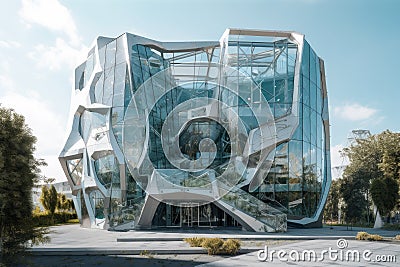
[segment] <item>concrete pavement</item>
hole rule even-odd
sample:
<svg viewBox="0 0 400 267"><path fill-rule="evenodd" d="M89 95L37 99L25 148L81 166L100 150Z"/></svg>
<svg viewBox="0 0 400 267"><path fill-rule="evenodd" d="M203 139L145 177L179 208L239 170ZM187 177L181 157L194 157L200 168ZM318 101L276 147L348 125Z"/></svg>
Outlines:
<svg viewBox="0 0 400 267"><path fill-rule="evenodd" d="M353 230L348 230L344 227L305 229L290 229L285 233L258 233L233 230L209 229L192 229L188 230L176 229L172 229L145 231L114 232L103 230L82 228L77 224L51 227L50 237L52 242L33 247L31 250L34 254L43 255L55 254L80 255L109 254L110 255L121 254L140 254L140 252L146 250L155 252L159 254L178 253L184 254L189 253L206 253L202 248L191 248L183 239L187 237L193 237L197 236L208 237L235 238L244 241L254 240L255 241L280 240L336 240L340 238L353 239L358 231L366 231L370 233L377 234L387 237L392 237L399 233L378 229L373 229L353 228ZM244 246L242 252L258 249L251 246Z"/></svg>
<svg viewBox="0 0 400 267"><path fill-rule="evenodd" d="M276 266L366 266L399 266L400 258L400 243L359 241L353 240L347 240L347 245L341 249L342 245L338 246L337 241L333 240L309 240L285 245L261 250L268 251L269 256L264 261L265 253L260 253L261 261L258 257L258 251L200 265L202 267L229 267L250 266L252 267L273 265ZM272 251L274 251L271 258L270 256Z"/></svg>
<svg viewBox="0 0 400 267"><path fill-rule="evenodd" d="M64 225L50 228L51 243L34 246L31 250L33 256L27 258L30 266L70 266L77 262L82 266L109 266L113 262L120 266L195 266L199 265L204 266L264 266L272 263L278 266L296 265L301 266L330 266L334 265L345 266L396 266L395 262L382 262L367 261L361 257L359 261L349 261L331 260L327 254L323 261L293 261L288 258L289 252L296 250L300 253L305 250L309 251L313 250L319 256L323 250L331 248L338 250L337 243L338 238L346 239L347 245L346 249L351 250L357 249L362 253L368 249L372 252L371 256L381 255L394 256L396 262L400 261L400 242L378 242L358 241L354 240L357 232L363 231L388 237L394 237L398 232L376 229L354 228L348 231L346 227L341 227L309 229L290 229L285 233L262 233L246 232L235 230L207 229L171 229L144 231L114 232L103 230L82 228L78 225ZM195 236L229 238L234 238L242 240L242 248L239 255L234 257L224 256L208 256L203 248L191 248L182 238ZM276 250L274 254L265 261L258 260L256 252L266 247L270 250ZM286 251L286 261L279 260L277 253L280 250ZM140 265L132 265L133 262ZM23 264L17 266L28 266Z"/></svg>

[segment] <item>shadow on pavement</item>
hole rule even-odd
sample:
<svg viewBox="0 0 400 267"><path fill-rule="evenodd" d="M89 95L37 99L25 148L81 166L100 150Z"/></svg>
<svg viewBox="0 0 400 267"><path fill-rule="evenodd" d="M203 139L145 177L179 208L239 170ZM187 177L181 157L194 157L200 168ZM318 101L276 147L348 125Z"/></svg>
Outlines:
<svg viewBox="0 0 400 267"><path fill-rule="evenodd" d="M119 267L130 266L128 267L137 266L143 267L150 266L155 267L159 266L178 267L190 267L223 259L226 257L218 256L201 255L197 254L193 255L192 254L178 255L150 255L142 256L137 255L133 256L109 256L105 255L87 256L26 256L18 260L15 266L45 267L58 266L56 267L69 266L112 266Z"/></svg>

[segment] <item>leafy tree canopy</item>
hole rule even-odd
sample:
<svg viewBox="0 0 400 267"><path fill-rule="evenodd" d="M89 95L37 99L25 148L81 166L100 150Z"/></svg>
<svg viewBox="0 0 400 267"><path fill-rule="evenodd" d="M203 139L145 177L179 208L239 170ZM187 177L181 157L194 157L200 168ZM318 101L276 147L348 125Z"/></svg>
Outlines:
<svg viewBox="0 0 400 267"><path fill-rule="evenodd" d="M374 202L381 214L388 214L395 206L398 199L398 184L400 180L400 133L394 133L387 130L379 134L374 135L366 139L356 141L356 144L349 147L344 150L350 161L344 172L342 187L341 185L342 196L346 204L345 212L347 218L354 219L361 214L356 210L360 208L364 205L366 195L370 192Z"/></svg>
<svg viewBox="0 0 400 267"><path fill-rule="evenodd" d="M49 189L46 185L43 185L42 188L42 193L40 197L40 201L45 210L51 214L52 215L53 215L56 209L58 200L58 195L54 185L51 185Z"/></svg>
<svg viewBox="0 0 400 267"><path fill-rule="evenodd" d="M387 130L379 134L374 135L366 139L361 139L356 141L356 144L344 149L345 154L349 157L350 163L345 170L344 176L356 175L363 178L366 187L369 187L369 181L372 179L386 177L391 177L395 179L400 179L400 133L394 133Z"/></svg>
<svg viewBox="0 0 400 267"><path fill-rule="evenodd" d="M45 163L34 158L34 154L36 138L32 135L31 131L25 123L24 117L18 114L13 110L0 107L0 232L2 239L2 250L0 255L2 259L22 250L26 245L28 240L37 241L43 241L42 237L45 232L41 229L34 229L32 222L32 206L31 191L34 184L38 179L39 167Z"/></svg>

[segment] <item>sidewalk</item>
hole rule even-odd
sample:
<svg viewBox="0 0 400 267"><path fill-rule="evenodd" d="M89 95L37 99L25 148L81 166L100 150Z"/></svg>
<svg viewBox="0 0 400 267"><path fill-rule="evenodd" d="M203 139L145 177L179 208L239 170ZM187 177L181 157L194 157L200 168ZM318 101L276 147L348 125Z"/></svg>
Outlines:
<svg viewBox="0 0 400 267"><path fill-rule="evenodd" d="M311 240L270 248L268 252L275 250L272 259L269 257L264 261L258 260L258 251L229 258L204 264L197 266L206 267L215 267L250 266L252 267L274 265L272 266L398 266L400 259L400 244L394 244L391 242L375 242L348 240L347 245L342 249L338 248L336 241L332 240ZM329 248L338 251L331 254L323 252L323 250L329 251ZM299 256L296 261L296 252L298 252ZM313 252L315 252L315 256L309 256ZM265 254L261 254L263 257Z"/></svg>
<svg viewBox="0 0 400 267"><path fill-rule="evenodd" d="M206 237L234 238L242 240L253 240L257 241L278 240L336 240L340 238L344 238L348 240L353 240L358 231L366 231L370 233L377 234L387 237L392 237L400 233L378 229L353 228L353 230L349 231L344 227L301 229L290 229L285 233L259 233L239 231L214 229L192 229L188 230L174 229L143 231L115 232L103 230L82 228L77 224L51 227L50 243L32 247L31 252L36 255L137 255L144 251L148 251L159 254L193 254L206 253L204 249L200 248L191 248L183 239L187 237L201 236ZM247 252L259 249L259 247L243 247L241 252Z"/></svg>

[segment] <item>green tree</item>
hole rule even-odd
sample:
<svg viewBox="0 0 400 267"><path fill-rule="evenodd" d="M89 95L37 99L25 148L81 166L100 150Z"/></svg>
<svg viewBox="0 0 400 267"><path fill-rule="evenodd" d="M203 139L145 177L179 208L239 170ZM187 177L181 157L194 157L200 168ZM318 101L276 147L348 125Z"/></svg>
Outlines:
<svg viewBox="0 0 400 267"><path fill-rule="evenodd" d="M387 215L388 221L390 218L390 213L396 205L397 201L399 198L399 185L397 181L390 177L387 177L382 179L374 179L371 184L371 195L374 202L379 212L383 215Z"/></svg>
<svg viewBox="0 0 400 267"><path fill-rule="evenodd" d="M376 205L380 202L377 196L382 195L388 190L394 190L385 186L379 190L377 185L384 183L392 184L396 188L393 180L400 182L400 133L393 133L387 130L379 134L374 135L366 139L360 140L350 147L345 149L345 153L349 157L350 163L345 169L343 177L347 186L341 187L344 190L348 189L350 191L342 193L346 208L346 211L354 215L349 217L354 218L355 215L360 215L358 210L352 209L366 209L369 214L370 206L368 199L374 183L374 201ZM389 192L385 197L392 196L391 200L386 200L392 209L396 206L391 204L396 198L395 195ZM360 207L358 201L365 204L364 208ZM383 215L388 213L385 207L380 208L385 211Z"/></svg>
<svg viewBox="0 0 400 267"><path fill-rule="evenodd" d="M24 250L30 239L34 243L46 240L43 237L47 229L38 229L33 227L32 209L33 207L31 196L32 187L38 180L39 167L45 164L43 161L35 159L33 154L35 149L36 138L32 135L31 131L25 123L24 117L18 114L13 110L0 107L0 234L0 238L1 261L6 261L13 258L13 254L18 253Z"/></svg>
<svg viewBox="0 0 400 267"><path fill-rule="evenodd" d="M344 213L345 222L353 224L361 220L363 216L363 211L368 204L364 194L364 181L359 176L353 175L347 175L349 176L344 176L341 182L340 187L341 196L345 203L342 209Z"/></svg>
<svg viewBox="0 0 400 267"><path fill-rule="evenodd" d="M337 179L339 180L332 180L332 182L329 193L327 199L324 211L324 216L325 220L329 218L332 222L334 219L338 219L339 213L339 201L341 197L340 190L340 186L341 180Z"/></svg>
<svg viewBox="0 0 400 267"><path fill-rule="evenodd" d="M60 211L67 211L71 209L72 208L71 204L71 200L69 199L67 199L66 195L62 193L58 193L57 206L57 210Z"/></svg>
<svg viewBox="0 0 400 267"><path fill-rule="evenodd" d="M42 185L42 193L40 197L40 201L45 210L50 213L53 218L54 214L54 213L56 209L58 201L58 195L54 185L51 185L49 189L45 184L43 187Z"/></svg>

